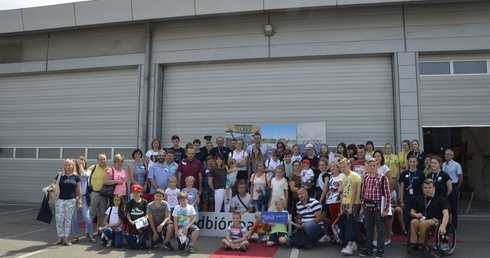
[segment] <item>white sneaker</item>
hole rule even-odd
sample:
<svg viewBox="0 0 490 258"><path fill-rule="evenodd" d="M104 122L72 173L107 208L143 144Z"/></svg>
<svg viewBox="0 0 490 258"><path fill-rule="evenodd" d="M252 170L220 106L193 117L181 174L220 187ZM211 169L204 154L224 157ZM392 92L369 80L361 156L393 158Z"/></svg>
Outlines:
<svg viewBox="0 0 490 258"><path fill-rule="evenodd" d="M325 235L318 241L322 243L328 242L332 241L331 240L330 236L326 235Z"/></svg>
<svg viewBox="0 0 490 258"><path fill-rule="evenodd" d="M345 255L352 255L353 253L353 248L349 246L347 246L341 250L341 253Z"/></svg>
<svg viewBox="0 0 490 258"><path fill-rule="evenodd" d="M114 240L110 239L108 240L107 241L106 247L111 247L112 245L112 241Z"/></svg>
<svg viewBox="0 0 490 258"><path fill-rule="evenodd" d="M385 241L384 245L386 246L390 244L391 243L391 239L387 239L389 240Z"/></svg>
<svg viewBox="0 0 490 258"><path fill-rule="evenodd" d="M351 249L354 251L357 251L358 249L356 242L355 241L352 245Z"/></svg>

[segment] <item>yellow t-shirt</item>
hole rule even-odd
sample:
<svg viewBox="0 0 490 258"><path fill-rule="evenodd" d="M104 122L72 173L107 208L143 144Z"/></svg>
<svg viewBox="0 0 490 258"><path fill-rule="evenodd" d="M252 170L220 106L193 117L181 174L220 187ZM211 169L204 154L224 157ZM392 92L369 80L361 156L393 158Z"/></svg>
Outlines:
<svg viewBox="0 0 490 258"><path fill-rule="evenodd" d="M392 177L398 177L399 171L399 163L397 155L393 154L389 155L384 155L384 163L389 167L391 174Z"/></svg>
<svg viewBox="0 0 490 258"><path fill-rule="evenodd" d="M96 171L92 171L91 179L92 190L98 192L102 189L103 183L103 181L105 177L107 172L106 172L109 167L106 167L106 169L102 169L98 164L95 170ZM93 169L93 166L92 166L88 169Z"/></svg>
<svg viewBox="0 0 490 258"><path fill-rule="evenodd" d="M348 176L346 175L342 180L343 191L342 196L343 196L342 200L342 204L350 204L351 198L353 193L352 184L357 182L357 193L354 202L354 204L360 204L361 184L361 177L356 173L352 171L351 171L349 175Z"/></svg>
<svg viewBox="0 0 490 258"><path fill-rule="evenodd" d="M407 162L407 156L409 152L404 152L402 151L398 153L398 161L399 165L407 166L405 165L409 164ZM404 170L403 168L402 171L408 169L406 166Z"/></svg>

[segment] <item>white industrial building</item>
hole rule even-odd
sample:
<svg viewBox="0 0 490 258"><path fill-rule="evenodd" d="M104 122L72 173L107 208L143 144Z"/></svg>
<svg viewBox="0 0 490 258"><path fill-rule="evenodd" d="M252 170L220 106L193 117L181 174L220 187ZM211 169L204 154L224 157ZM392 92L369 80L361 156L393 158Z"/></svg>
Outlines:
<svg viewBox="0 0 490 258"><path fill-rule="evenodd" d="M326 121L328 145L334 147L340 142L359 143L371 140L379 147L392 142L398 152L401 140L440 137L433 132L445 132L452 145L465 146L465 184L475 187L477 199L488 199L486 174L490 169L485 166L490 158L490 1L391 0L101 0L23 9L0 11L0 185L0 199L14 201L39 201L42 187L48 184L62 167L62 159L86 155L94 163L97 153L124 153L129 164L131 151L137 146L145 150L153 137L161 138L165 147L170 147L170 135L179 134L182 145L204 135L223 136L225 123L281 124Z"/></svg>

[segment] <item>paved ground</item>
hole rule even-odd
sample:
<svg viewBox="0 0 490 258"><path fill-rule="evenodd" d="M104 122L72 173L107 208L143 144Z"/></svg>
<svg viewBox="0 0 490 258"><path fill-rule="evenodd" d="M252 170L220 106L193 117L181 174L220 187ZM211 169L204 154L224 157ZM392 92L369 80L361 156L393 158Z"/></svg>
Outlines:
<svg viewBox="0 0 490 258"><path fill-rule="evenodd" d="M13 203L0 204L0 257L34 257L38 258L47 257L88 257L102 255L109 257L184 257L191 256L196 258L207 257L219 248L219 238L209 237L201 237L196 246L196 253L192 255L177 251L171 252L163 250L142 250L136 251L131 249L125 244L122 249L106 248L98 244L92 244L86 239L81 239L80 242L71 247L62 246L54 247L48 245L56 239L54 222L50 225L35 221L39 204L31 204L21 205ZM490 203L478 202L473 204L470 215L460 215L460 227L458 231L459 238L465 243L459 244L451 257L490 257L490 239L487 235L490 231ZM340 248L335 245L319 245L310 250L300 250L287 247L281 247L274 257L302 258L307 257L341 257ZM394 243L386 247L385 257L426 257L426 253L419 253L411 255L406 254L403 243ZM460 207L466 207L464 202ZM246 254L239 253L239 255L246 256Z"/></svg>

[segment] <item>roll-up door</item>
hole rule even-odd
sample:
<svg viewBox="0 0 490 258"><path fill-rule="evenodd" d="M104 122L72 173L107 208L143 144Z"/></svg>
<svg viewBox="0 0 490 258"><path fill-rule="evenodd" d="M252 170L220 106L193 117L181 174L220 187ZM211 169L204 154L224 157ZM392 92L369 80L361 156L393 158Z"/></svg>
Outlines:
<svg viewBox="0 0 490 258"><path fill-rule="evenodd" d="M0 200L36 202L40 201L41 189L50 183L63 165L60 149L88 149L89 154L91 147L95 150L113 148L135 148L137 137L138 92L139 86L138 68L133 69L92 71L11 76L0 77L0 152L0 174L5 180L0 180ZM52 151L56 155L49 157L43 157L41 150ZM16 148L15 155L1 153ZM21 155L23 150L29 150L29 155ZM77 156L68 156L63 153L63 157L77 158ZM107 162L111 167L113 162Z"/></svg>
<svg viewBox="0 0 490 258"><path fill-rule="evenodd" d="M490 58L490 54L469 54L467 55L452 55L420 56L420 100L421 119L423 127L456 127L479 126L490 126Z"/></svg>
<svg viewBox="0 0 490 258"><path fill-rule="evenodd" d="M138 88L139 83L138 69L98 71L0 77L0 139L1 145L18 147L23 146L35 147L48 146L58 147L89 146L109 146L113 147L124 146L134 146L137 138Z"/></svg>
<svg viewBox="0 0 490 258"><path fill-rule="evenodd" d="M164 67L164 75L162 133L163 143L170 144L170 136L178 133L183 144L208 134L215 136L224 135L225 123L276 124L295 124L308 122L327 121L327 143L331 146L335 146L340 142L361 144L371 139L378 145L394 141L394 127L392 73L391 61L387 56L367 58L297 60L183 65Z"/></svg>

